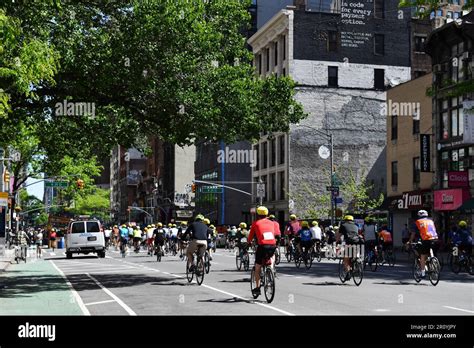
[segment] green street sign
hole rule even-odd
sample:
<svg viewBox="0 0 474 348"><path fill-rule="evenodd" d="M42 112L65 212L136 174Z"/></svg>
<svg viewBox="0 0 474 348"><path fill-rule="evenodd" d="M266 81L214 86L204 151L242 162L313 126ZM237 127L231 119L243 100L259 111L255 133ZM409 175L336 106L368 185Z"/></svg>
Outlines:
<svg viewBox="0 0 474 348"><path fill-rule="evenodd" d="M49 181L45 182L45 187L59 187L63 188L68 187L68 182L62 181Z"/></svg>
<svg viewBox="0 0 474 348"><path fill-rule="evenodd" d="M210 193L208 194L222 193L222 187L214 186L203 186L202 189L202 193Z"/></svg>

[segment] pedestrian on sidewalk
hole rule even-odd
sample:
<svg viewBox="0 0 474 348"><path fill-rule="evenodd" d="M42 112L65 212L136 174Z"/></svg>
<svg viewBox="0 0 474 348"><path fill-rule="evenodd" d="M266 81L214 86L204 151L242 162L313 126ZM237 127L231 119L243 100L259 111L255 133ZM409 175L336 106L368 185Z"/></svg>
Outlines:
<svg viewBox="0 0 474 348"><path fill-rule="evenodd" d="M53 228L50 233L50 238L52 251L54 252L56 242L57 234L55 229Z"/></svg>
<svg viewBox="0 0 474 348"><path fill-rule="evenodd" d="M43 234L41 230L36 234L35 238L36 250L36 254L37 258L41 258L42 256L42 252Z"/></svg>

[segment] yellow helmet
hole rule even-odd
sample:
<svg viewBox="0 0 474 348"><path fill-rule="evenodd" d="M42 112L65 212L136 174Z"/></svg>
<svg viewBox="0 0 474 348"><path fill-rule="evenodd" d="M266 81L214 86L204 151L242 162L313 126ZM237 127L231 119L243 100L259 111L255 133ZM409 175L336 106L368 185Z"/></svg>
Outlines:
<svg viewBox="0 0 474 348"><path fill-rule="evenodd" d="M308 228L309 226L309 225L308 221L304 221L301 223L301 227L304 228Z"/></svg>
<svg viewBox="0 0 474 348"><path fill-rule="evenodd" d="M185 226L187 225L187 222L186 221L182 221L181 224Z"/></svg>
<svg viewBox="0 0 474 348"><path fill-rule="evenodd" d="M172 227L177 227L177 225L175 224L173 224Z"/></svg>
<svg viewBox="0 0 474 348"><path fill-rule="evenodd" d="M267 216L269 212L268 210L269 209L264 206L259 206L257 209L257 215L262 216Z"/></svg>
<svg viewBox="0 0 474 348"><path fill-rule="evenodd" d="M297 218L295 214L291 214L290 216L290 220L296 220L296 218Z"/></svg>
<svg viewBox="0 0 474 348"><path fill-rule="evenodd" d="M346 215L344 218L345 221L353 221L354 219L355 218L351 215Z"/></svg>
<svg viewBox="0 0 474 348"><path fill-rule="evenodd" d="M247 224L245 222L241 222L239 225L240 228L245 229L247 228Z"/></svg>
<svg viewBox="0 0 474 348"><path fill-rule="evenodd" d="M459 222L458 225L460 228L466 228L467 226L467 222L463 220Z"/></svg>
<svg viewBox="0 0 474 348"><path fill-rule="evenodd" d="M160 221L157 225L158 227L162 227L163 225Z"/></svg>
<svg viewBox="0 0 474 348"><path fill-rule="evenodd" d="M210 220L208 218L204 218L203 223L207 225L211 224L210 223Z"/></svg>
<svg viewBox="0 0 474 348"><path fill-rule="evenodd" d="M210 228L214 230L215 228L215 226L211 224L209 227Z"/></svg>
<svg viewBox="0 0 474 348"><path fill-rule="evenodd" d="M168 227L172 227L172 224L170 223L169 222Z"/></svg>
<svg viewBox="0 0 474 348"><path fill-rule="evenodd" d="M318 226L318 222L316 221L312 221L312 225L314 226Z"/></svg>
<svg viewBox="0 0 474 348"><path fill-rule="evenodd" d="M124 228L127 226L124 224L123 223L121 227Z"/></svg>
<svg viewBox="0 0 474 348"><path fill-rule="evenodd" d="M156 227L155 224L152 224L151 227L154 228Z"/></svg>

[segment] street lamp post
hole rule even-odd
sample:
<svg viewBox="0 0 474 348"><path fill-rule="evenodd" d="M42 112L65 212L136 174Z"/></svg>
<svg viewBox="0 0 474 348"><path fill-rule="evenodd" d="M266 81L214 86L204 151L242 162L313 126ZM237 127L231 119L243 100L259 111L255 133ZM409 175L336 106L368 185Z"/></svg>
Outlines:
<svg viewBox="0 0 474 348"><path fill-rule="evenodd" d="M305 125L300 125L298 126L308 128L314 131L318 134L324 136L328 141L329 139L330 151L330 164L331 168L330 169L331 201L331 225L335 225L335 212L337 205L335 201L334 191L333 193L332 188L334 185L334 158L333 154L334 148L333 144L334 142L334 138L333 134L328 132L329 133L322 132L321 130Z"/></svg>

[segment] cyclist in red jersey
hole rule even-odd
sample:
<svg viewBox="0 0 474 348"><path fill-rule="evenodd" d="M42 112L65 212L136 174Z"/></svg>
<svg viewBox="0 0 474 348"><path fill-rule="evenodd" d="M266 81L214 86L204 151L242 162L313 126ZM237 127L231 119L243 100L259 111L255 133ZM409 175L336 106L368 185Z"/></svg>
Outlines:
<svg viewBox="0 0 474 348"><path fill-rule="evenodd" d="M257 208L257 220L252 225L250 231L248 240L251 242L255 237L257 240L257 249L255 255L255 274L256 288L251 290L253 294L260 294L260 279L261 265L266 257L272 258L276 248L275 231L275 226L273 222L267 218L268 210L264 205Z"/></svg>
<svg viewBox="0 0 474 348"><path fill-rule="evenodd" d="M285 242L286 248L285 253L288 253L288 248L292 239L298 236L298 233L301 228L300 222L298 221L296 216L295 214L291 214L290 216L290 220L287 224L285 230Z"/></svg>
<svg viewBox="0 0 474 348"><path fill-rule="evenodd" d="M275 215L270 215L268 218L274 223L275 227L275 238L277 242L277 245L280 245L281 233L280 229L280 225L279 224L277 220L276 222L276 218Z"/></svg>

